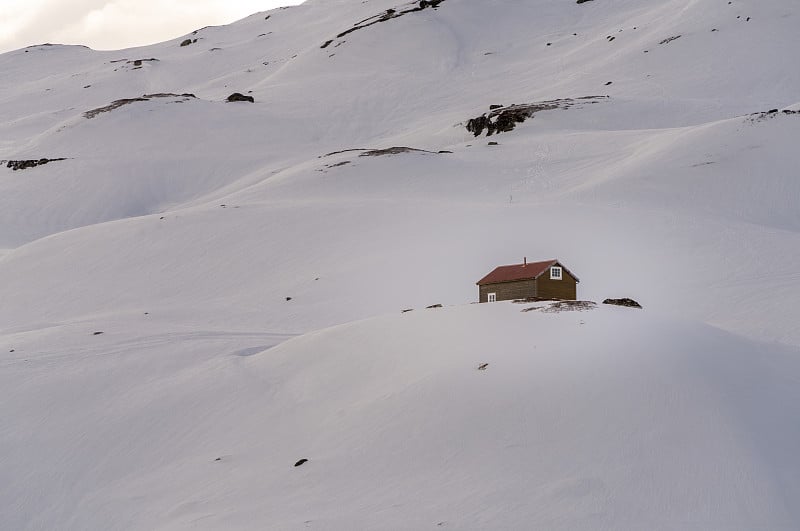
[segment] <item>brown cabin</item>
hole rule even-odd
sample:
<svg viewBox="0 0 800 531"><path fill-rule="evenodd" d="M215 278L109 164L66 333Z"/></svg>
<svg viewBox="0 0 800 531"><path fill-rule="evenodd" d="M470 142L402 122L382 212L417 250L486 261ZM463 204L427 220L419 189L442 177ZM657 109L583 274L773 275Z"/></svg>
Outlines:
<svg viewBox="0 0 800 531"><path fill-rule="evenodd" d="M479 303L532 298L570 300L576 300L577 284L580 280L557 260L552 260L528 263L526 258L522 264L499 266L476 283L479 287Z"/></svg>

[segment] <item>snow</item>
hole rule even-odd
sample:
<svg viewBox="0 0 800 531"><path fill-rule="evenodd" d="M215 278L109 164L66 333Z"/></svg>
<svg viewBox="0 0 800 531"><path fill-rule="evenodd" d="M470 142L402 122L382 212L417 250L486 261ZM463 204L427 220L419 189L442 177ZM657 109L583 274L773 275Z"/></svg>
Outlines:
<svg viewBox="0 0 800 531"><path fill-rule="evenodd" d="M287 338L255 330L159 326L159 315L128 316L103 323L104 334L94 336L88 322L14 337L20 352L4 362L3 389L16 382L14 393L3 402L3 417L18 419L3 452L4 474L51 487L35 495L6 482L2 498L17 508L6 522L10 528L123 529L135 528L250 529L268 521L271 528L371 529L426 528L441 522L456 529L520 529L532 526L553 529L717 529L790 528L800 515L791 500L800 492L794 446L800 434L794 421L800 413L800 360L793 349L755 342L702 325L676 321L653 312L614 307L563 313L521 312L530 305L500 303L400 312L306 334L269 348ZM302 457L310 460L300 468L291 466Z"/></svg>
<svg viewBox="0 0 800 531"><path fill-rule="evenodd" d="M19 171L0 166L0 526L10 529L501 529L792 529L797 513L799 372L800 223L796 113L752 114L797 109L800 74L782 59L800 44L794 3L617 0L612 3L453 1L334 38L360 20L403 5L388 1L311 1L146 47L101 52L75 46L38 46L0 54L0 159L67 159ZM587 312L542 313L514 304L475 305L476 281L497 265L521 262L557 258L580 277L579 297L599 302L607 297L633 297L645 306L642 311L602 306ZM476 139L463 126L492 105L608 95L593 102L538 113L511 132ZM82 114L123 98L168 92L197 98L164 97L135 102L88 119ZM355 150L407 146L429 151L364 158ZM223 102L232 91L253 95L255 104Z"/></svg>

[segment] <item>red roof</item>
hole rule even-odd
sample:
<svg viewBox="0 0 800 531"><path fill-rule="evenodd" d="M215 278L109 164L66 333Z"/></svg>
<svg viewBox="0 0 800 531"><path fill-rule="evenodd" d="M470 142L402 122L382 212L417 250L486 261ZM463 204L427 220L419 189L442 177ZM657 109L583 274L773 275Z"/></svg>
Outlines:
<svg viewBox="0 0 800 531"><path fill-rule="evenodd" d="M496 268L476 283L479 285L492 284L506 282L535 279L554 265L558 264L566 271L578 281L577 277L573 275L556 260L550 260L546 261L536 262L531 263L500 266Z"/></svg>

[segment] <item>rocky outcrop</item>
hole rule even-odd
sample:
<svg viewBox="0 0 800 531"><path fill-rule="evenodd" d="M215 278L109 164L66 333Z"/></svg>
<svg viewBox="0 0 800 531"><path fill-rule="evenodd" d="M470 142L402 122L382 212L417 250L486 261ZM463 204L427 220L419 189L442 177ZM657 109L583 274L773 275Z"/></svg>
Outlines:
<svg viewBox="0 0 800 531"><path fill-rule="evenodd" d="M236 92L237 93L233 93L226 98L226 102L247 102L254 103L254 98L251 96L244 95L240 93Z"/></svg>
<svg viewBox="0 0 800 531"><path fill-rule="evenodd" d="M752 123L760 122L768 120L781 116L800 115L800 110L780 110L776 108L768 111L764 112L753 113L748 116L748 121Z"/></svg>
<svg viewBox="0 0 800 531"><path fill-rule="evenodd" d="M583 311L594 310L596 307L596 303L592 301L568 300L564 300L553 302L546 306L539 306L526 308L520 311L523 312L539 311L545 313L559 313L569 311Z"/></svg>
<svg viewBox="0 0 800 531"><path fill-rule="evenodd" d="M88 119L91 119L102 113L109 112L120 107L136 102L148 101L154 98L168 98L172 97L176 98L180 98L180 102L188 101L190 99L195 99L196 95L189 93L180 94L168 93L156 93L154 94L146 94L140 97L132 98L127 98L113 101L111 104L84 112L83 116Z"/></svg>
<svg viewBox="0 0 800 531"><path fill-rule="evenodd" d="M666 38L659 42L660 45L668 44L669 43L680 38L683 35L677 35Z"/></svg>
<svg viewBox="0 0 800 531"><path fill-rule="evenodd" d="M365 150L358 156L365 157L370 157L390 155L415 152L424 153L435 153L430 151L414 148L399 146L382 149Z"/></svg>
<svg viewBox="0 0 800 531"><path fill-rule="evenodd" d="M336 38L339 39L351 33L371 26L379 23L384 22L401 17L411 13L419 12L429 8L436 9L446 0L420 0L415 7L404 9L395 9L391 8L379 14L357 22L354 26L336 35ZM323 44L321 48L326 48L332 43L334 39L330 39Z"/></svg>
<svg viewBox="0 0 800 531"><path fill-rule="evenodd" d="M538 112L548 110L562 109L566 110L578 104L591 104L608 97L606 96L589 96L576 99L563 99L523 104L514 104L506 106L490 105L489 112L477 117L469 119L466 125L466 129L477 137L486 131L486 136L492 136L492 134L512 131L517 125L532 117Z"/></svg>
<svg viewBox="0 0 800 531"><path fill-rule="evenodd" d="M27 169L57 161L68 160L65 158L42 158L40 159L16 160L0 161L0 163L6 163L6 167L15 171Z"/></svg>
<svg viewBox="0 0 800 531"><path fill-rule="evenodd" d="M603 304L615 305L620 306L636 308L642 308L642 306L636 301L632 299L628 298L610 299L604 299Z"/></svg>

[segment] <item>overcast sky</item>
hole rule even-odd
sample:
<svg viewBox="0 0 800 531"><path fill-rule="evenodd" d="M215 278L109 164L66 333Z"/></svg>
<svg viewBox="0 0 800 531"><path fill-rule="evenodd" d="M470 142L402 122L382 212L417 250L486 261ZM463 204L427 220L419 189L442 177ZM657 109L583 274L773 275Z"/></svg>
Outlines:
<svg viewBox="0 0 800 531"><path fill-rule="evenodd" d="M300 4L302 0L0 0L0 53L30 45L44 43L83 44L95 49L115 49L150 44L174 38L204 26L229 23L254 13L282 6Z"/></svg>

